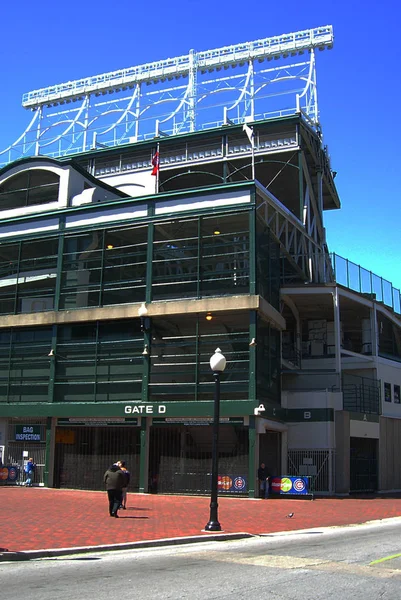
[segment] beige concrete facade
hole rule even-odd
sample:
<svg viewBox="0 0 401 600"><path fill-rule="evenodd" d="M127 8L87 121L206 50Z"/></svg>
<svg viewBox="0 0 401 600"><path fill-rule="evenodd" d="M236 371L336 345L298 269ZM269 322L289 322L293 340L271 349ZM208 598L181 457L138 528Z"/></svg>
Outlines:
<svg viewBox="0 0 401 600"><path fill-rule="evenodd" d="M335 434L336 444L335 481L335 490L337 494L349 494L350 478L350 413L345 411L335 411Z"/></svg>
<svg viewBox="0 0 401 600"><path fill-rule="evenodd" d="M388 492L401 489L401 463L400 459L401 453L401 420L383 417L380 417L380 434L379 457L379 490Z"/></svg>
<svg viewBox="0 0 401 600"><path fill-rule="evenodd" d="M244 310L244 311L257 310L266 321L271 322L277 329L285 329L285 320L275 308L259 296L240 295L196 300L186 300L170 302L153 302L147 306L147 317L157 317L174 315L225 312ZM88 322L100 320L113 320L135 318L139 317L138 311L141 306L140 302L134 304L94 308L88 308L69 311L54 311L25 314L0 316L0 328L35 326L45 326L57 324Z"/></svg>

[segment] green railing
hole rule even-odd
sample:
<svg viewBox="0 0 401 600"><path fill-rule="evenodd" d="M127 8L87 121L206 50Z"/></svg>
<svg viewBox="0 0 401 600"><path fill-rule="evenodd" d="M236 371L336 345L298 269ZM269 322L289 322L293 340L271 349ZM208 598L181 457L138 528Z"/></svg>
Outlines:
<svg viewBox="0 0 401 600"><path fill-rule="evenodd" d="M380 383L378 380L351 374L346 372L342 377L343 409L347 411L377 415L381 414L381 392Z"/></svg>
<svg viewBox="0 0 401 600"><path fill-rule="evenodd" d="M334 253L330 254L336 282L350 289L366 295L377 301L381 302L385 305L393 309L396 313L401 314L401 294L400 290L393 287L392 283L364 268Z"/></svg>

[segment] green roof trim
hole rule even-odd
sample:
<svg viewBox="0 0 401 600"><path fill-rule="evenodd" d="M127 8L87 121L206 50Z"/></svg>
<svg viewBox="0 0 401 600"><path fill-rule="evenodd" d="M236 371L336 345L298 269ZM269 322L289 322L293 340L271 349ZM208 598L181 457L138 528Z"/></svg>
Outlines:
<svg viewBox="0 0 401 600"><path fill-rule="evenodd" d="M105 208L120 206L128 204L136 204L151 203L156 201L171 200L179 198L191 197L219 192L222 193L236 189L248 189L250 192L255 186L254 181L245 181L243 182L234 182L212 186L192 188L171 192L165 192L137 197L127 197L124 193L124 197L119 200L109 200L102 202L75 207L66 207L48 211L44 211L29 215L23 215L2 220L0 220L0 225L18 222L32 222L37 220L43 221L43 219L76 213L95 211ZM226 211L228 207L220 207ZM162 218L168 218L167 213ZM157 219L162 217L158 215ZM184 214L184 211L179 215Z"/></svg>

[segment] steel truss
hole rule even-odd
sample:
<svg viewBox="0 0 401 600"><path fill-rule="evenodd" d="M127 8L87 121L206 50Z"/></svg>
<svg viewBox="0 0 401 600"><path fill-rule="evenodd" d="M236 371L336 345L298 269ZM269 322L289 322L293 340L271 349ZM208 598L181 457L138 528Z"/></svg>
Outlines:
<svg viewBox="0 0 401 600"><path fill-rule="evenodd" d="M333 271L323 236L323 231L319 232L315 219L303 223L273 195L257 182L258 192L262 200L257 207L258 214L269 228L271 233L280 245L281 256L286 258L297 274L306 281L317 283L325 283L333 281Z"/></svg>
<svg viewBox="0 0 401 600"><path fill-rule="evenodd" d="M109 147L149 139L163 135L172 135L216 127L228 122L239 123L301 113L313 127L318 127L318 110L316 82L315 49L331 48L333 44L332 26L327 26L196 53L192 50L187 55L90 77L29 92L23 96L23 107L34 111L34 116L26 129L17 141L0 153L0 162L7 163L22 157L34 155L63 156L101 147ZM265 61L278 61L277 66L266 65ZM306 60L298 61L294 57L305 55Z"/></svg>

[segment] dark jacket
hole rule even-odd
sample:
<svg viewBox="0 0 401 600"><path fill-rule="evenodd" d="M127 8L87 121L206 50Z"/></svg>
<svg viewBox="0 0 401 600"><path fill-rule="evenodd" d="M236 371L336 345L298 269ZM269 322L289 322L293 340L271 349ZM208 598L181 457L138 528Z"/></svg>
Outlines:
<svg viewBox="0 0 401 600"><path fill-rule="evenodd" d="M104 473L104 482L106 485L106 490L110 490L115 489L120 490L126 486L126 478L124 474L117 465L113 465Z"/></svg>
<svg viewBox="0 0 401 600"><path fill-rule="evenodd" d="M270 476L266 467L264 468L260 467L258 470L258 479L262 481L263 480L265 480Z"/></svg>
<svg viewBox="0 0 401 600"><path fill-rule="evenodd" d="M123 487L126 488L128 487L130 480L130 473L126 468L122 467L121 469L124 474L125 478L125 483Z"/></svg>

